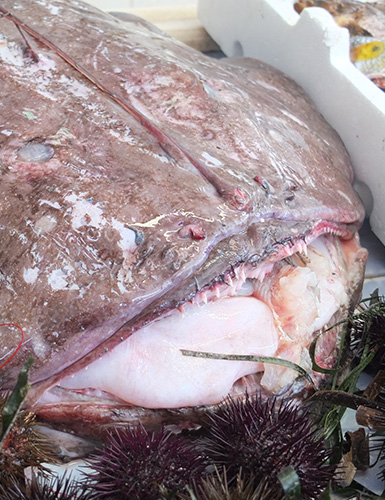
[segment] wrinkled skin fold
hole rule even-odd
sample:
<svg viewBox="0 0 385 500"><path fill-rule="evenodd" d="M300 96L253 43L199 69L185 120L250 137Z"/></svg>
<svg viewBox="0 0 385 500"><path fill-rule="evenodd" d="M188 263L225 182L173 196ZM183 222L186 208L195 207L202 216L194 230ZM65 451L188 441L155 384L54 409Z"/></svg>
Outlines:
<svg viewBox="0 0 385 500"><path fill-rule="evenodd" d="M10 389L29 354L34 356L28 405L36 407L46 419L54 419L59 401L63 418L72 419L75 413L89 411L89 420L101 419L100 401L124 413L131 406L166 409L217 403L241 379L267 369L262 365L236 371L227 388L201 398L200 391L220 378L217 367L207 379L198 380L194 397L179 396L170 386L170 396L154 402L144 387L135 398L124 389L112 392L113 380L96 382L95 376L82 380L79 375L94 365L96 372L111 371L100 364L139 338L157 338L143 342L138 355L149 358L149 370L167 350L156 330L169 321L173 332L201 332L202 342L191 342L194 347L209 349L218 323L204 326L210 309L226 324L225 310L236 319L230 337L239 331L248 340L250 327L239 327L238 319L255 324L268 322L259 339L245 352L291 358L308 369L307 349L313 337L333 319L346 315L359 296L366 256L356 237L364 216L362 204L352 187L352 168L341 140L318 113L300 87L270 66L250 59L213 60L173 40L136 17L121 21L80 2L5 0L0 6L29 26L29 49L10 16L1 17L0 56L2 98L0 110L0 323L17 323L26 335L21 349L0 373L0 387ZM307 295L309 289L315 316L302 322L313 327L294 334L292 313L279 307L290 297ZM1 327L0 352L2 359L10 358L21 340L13 327ZM273 377L293 383L293 377L273 371L264 387L275 392L283 389ZM306 260L314 261L325 259L319 267L331 271L321 278ZM322 296L332 309L320 321ZM337 337L331 338L326 355L332 360ZM338 293L322 283L338 278ZM119 363L126 366L129 353L122 352ZM270 284L271 296L263 289L264 277ZM47 39L60 49L60 53L43 42ZM288 257L290 270L281 264ZM181 325L174 331L174 316ZM176 369L177 377L190 377ZM173 346L179 351L178 333ZM234 342L234 352L244 345ZM75 69L73 60L85 70Z"/></svg>

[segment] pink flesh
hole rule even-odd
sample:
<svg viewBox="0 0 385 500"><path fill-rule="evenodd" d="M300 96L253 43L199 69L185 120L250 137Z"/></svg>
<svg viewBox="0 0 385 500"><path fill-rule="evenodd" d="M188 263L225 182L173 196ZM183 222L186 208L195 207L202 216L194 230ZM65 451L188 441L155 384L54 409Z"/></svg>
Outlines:
<svg viewBox="0 0 385 500"><path fill-rule="evenodd" d="M235 381L246 375L263 370L262 363L224 361L196 358L183 356L179 350L183 349L232 354L250 354L264 356L274 356L278 345L278 334L270 308L262 302L252 297L233 297L211 302L201 308L190 305L182 314L177 310L165 318L141 329L112 351L74 375L62 380L60 386L72 389L87 387L99 388L135 405L154 408L189 406L218 403L230 391Z"/></svg>

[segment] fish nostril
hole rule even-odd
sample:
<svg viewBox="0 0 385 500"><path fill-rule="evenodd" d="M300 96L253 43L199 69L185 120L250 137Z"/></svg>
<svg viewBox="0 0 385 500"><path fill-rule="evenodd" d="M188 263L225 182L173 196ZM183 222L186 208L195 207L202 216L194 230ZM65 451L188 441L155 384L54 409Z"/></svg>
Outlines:
<svg viewBox="0 0 385 500"><path fill-rule="evenodd" d="M54 153L54 149L50 146L44 144L38 143L30 143L20 148L17 154L18 158L24 161L36 163L43 163L49 161L53 157Z"/></svg>

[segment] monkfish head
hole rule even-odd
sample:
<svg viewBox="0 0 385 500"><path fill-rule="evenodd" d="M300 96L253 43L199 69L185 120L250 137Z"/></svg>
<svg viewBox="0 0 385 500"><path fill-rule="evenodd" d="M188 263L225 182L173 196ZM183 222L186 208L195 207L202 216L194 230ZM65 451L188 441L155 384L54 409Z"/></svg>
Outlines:
<svg viewBox="0 0 385 500"><path fill-rule="evenodd" d="M3 100L0 110L1 193L0 204L0 324L0 354L7 363L0 372L0 388L11 389L24 362L32 355L31 388L26 404L45 419L69 422L83 420L105 423L149 419L149 414L175 419L172 409L192 408L219 403L227 395L260 389L272 393L300 390L306 384L291 367L269 363L265 358L279 358L293 362L320 382L311 371L310 344L319 336L315 360L326 368L334 365L340 331L327 328L348 314L360 295L366 256L356 236L365 212L352 186L352 168L341 140L320 115L299 86L272 67L251 59L213 60L171 39L137 18L121 21L81 3L64 0L16 2L5 0L8 15L1 19L0 57ZM186 356L186 351L248 356L255 359L233 360ZM31 45L28 51L15 23L28 33ZM17 324L25 334L19 351L20 329L8 325Z"/></svg>

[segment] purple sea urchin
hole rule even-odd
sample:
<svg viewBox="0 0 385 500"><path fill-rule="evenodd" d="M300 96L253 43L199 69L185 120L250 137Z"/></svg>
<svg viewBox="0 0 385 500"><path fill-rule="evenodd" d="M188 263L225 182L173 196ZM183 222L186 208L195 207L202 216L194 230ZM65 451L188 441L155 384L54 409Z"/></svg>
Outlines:
<svg viewBox="0 0 385 500"><path fill-rule="evenodd" d="M72 481L70 477L65 477L57 479L54 476L47 484L46 482L42 483L37 478L33 478L31 484L25 487L15 484L9 487L0 486L0 500L56 500L60 498L60 500L92 500L91 491L88 491L86 484L79 484L78 482Z"/></svg>
<svg viewBox="0 0 385 500"><path fill-rule="evenodd" d="M315 425L304 408L300 408L293 402L277 402L275 398L263 399L259 396L253 397L246 396L245 400L235 400L228 398L219 411L210 415L209 424L209 436L206 441L207 453L216 464L226 467L230 481L235 478L240 468L246 477L253 476L257 482L267 479L271 485L277 485L278 481L277 475L288 466L292 466L299 477L303 499L317 498L332 478L335 468L327 462L331 452L325 447L323 437L316 429Z"/></svg>
<svg viewBox="0 0 385 500"><path fill-rule="evenodd" d="M164 430L150 433L141 426L119 430L109 434L107 443L103 449L93 455L89 460L90 464L95 470L96 474L89 477L94 482L94 499L121 500L159 500L162 496L160 492L160 486L166 491L181 491L194 480L199 482L207 464L205 459L194 446L181 437L172 434Z"/></svg>

